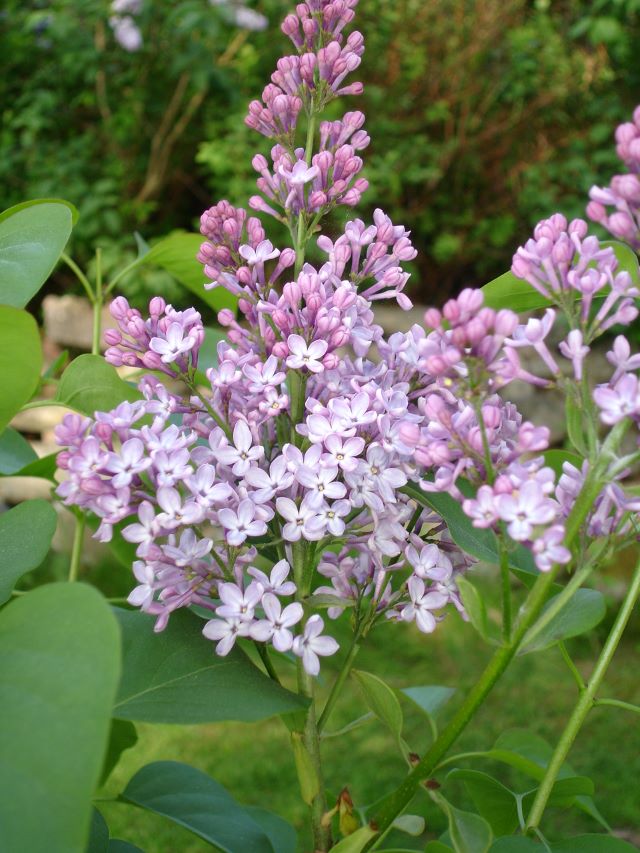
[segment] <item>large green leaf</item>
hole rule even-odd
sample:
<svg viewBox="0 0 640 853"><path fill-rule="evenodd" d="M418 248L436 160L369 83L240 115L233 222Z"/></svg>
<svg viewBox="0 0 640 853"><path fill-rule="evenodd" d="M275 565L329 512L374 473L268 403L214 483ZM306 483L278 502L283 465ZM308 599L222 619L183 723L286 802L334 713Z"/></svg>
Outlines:
<svg viewBox="0 0 640 853"><path fill-rule="evenodd" d="M227 853L280 853L272 844L270 837L276 821L286 823L272 814L268 832L263 827L265 820L263 813L259 821L234 800L224 787L201 771L193 767L173 761L163 761L150 764L138 771L128 784L120 799L165 816Z"/></svg>
<svg viewBox="0 0 640 853"><path fill-rule="evenodd" d="M217 287L211 290L205 290L204 285L207 280L204 274L202 265L197 260L197 255L204 238L198 234L183 232L176 232L154 245L145 255L140 258L141 263L156 265L170 273L183 285L216 311L225 308L235 309L238 299L221 287Z"/></svg>
<svg viewBox="0 0 640 853"><path fill-rule="evenodd" d="M39 458L27 440L17 431L8 426L0 436L0 476L39 477L53 481L56 468L56 453Z"/></svg>
<svg viewBox="0 0 640 853"><path fill-rule="evenodd" d="M263 830L268 837L276 853L295 853L297 848L297 835L293 826L279 816L273 813L261 808L253 806L244 806L244 811L248 813L251 817Z"/></svg>
<svg viewBox="0 0 640 853"><path fill-rule="evenodd" d="M306 706L305 700L279 686L265 675L238 649L225 657L216 656L212 643L202 636L203 621L193 614L183 611L172 614L167 628L158 634L153 632L154 618L140 612L115 609L123 634L123 672L114 712L116 718L138 721L186 724L227 720L254 721L289 712L297 711Z"/></svg>
<svg viewBox="0 0 640 853"><path fill-rule="evenodd" d="M496 840L490 849L490 853L637 853L637 848L623 840L612 836L592 834L588 834L551 843L546 846L521 836L505 837Z"/></svg>
<svg viewBox="0 0 640 853"><path fill-rule="evenodd" d="M450 838L456 853L487 853L493 840L493 834L490 826L483 818L478 815L458 809L451 804L439 793L432 791L431 795L434 800L446 814L449 822L449 830Z"/></svg>
<svg viewBox="0 0 640 853"><path fill-rule="evenodd" d="M444 686L436 685L430 685L405 688L400 691L409 698L414 703L426 714L433 718L439 711L451 698L455 693L457 689Z"/></svg>
<svg viewBox="0 0 640 853"><path fill-rule="evenodd" d="M524 312L547 307L552 303L528 283L516 277L512 272L508 271L482 287L485 304L489 307L496 309L508 308L517 312ZM634 251L626 244L615 241L602 241L601 247L612 247L618 260L618 271L626 270L631 276L636 285L640 285L640 272L638 258ZM575 298L580 298L577 290Z"/></svg>
<svg viewBox="0 0 640 853"><path fill-rule="evenodd" d="M53 199L44 199L25 203L6 210L0 216L0 304L21 308L25 306L49 277L71 234L74 208L66 202Z"/></svg>
<svg viewBox="0 0 640 853"><path fill-rule="evenodd" d="M519 825L517 803L514 793L493 777L483 772L467 769L460 769L456 768L449 773L447 779L463 781L479 813L490 825L496 836L512 834Z"/></svg>
<svg viewBox="0 0 640 853"><path fill-rule="evenodd" d="M89 838L86 853L108 853L109 841L109 828L101 813L95 807L92 812Z"/></svg>
<svg viewBox="0 0 640 853"><path fill-rule="evenodd" d="M38 329L34 318L25 311L0 304L0 433L4 431L10 420L32 396L38 385L42 363L42 349Z"/></svg>
<svg viewBox="0 0 640 853"><path fill-rule="evenodd" d="M8 600L17 580L23 575L38 567L47 555L57 524L57 514L48 501L37 499L23 502L7 512L0 514L0 604Z"/></svg>
<svg viewBox="0 0 640 853"><path fill-rule="evenodd" d="M495 624L490 622L488 617L485 603L483 598L477 588L468 578L462 577L457 578L457 583L463 605L471 623L476 630L484 640L490 642L495 639L496 635Z"/></svg>
<svg viewBox="0 0 640 853"><path fill-rule="evenodd" d="M46 585L12 602L0 614L0 705L3 711L0 732L0 788L6 795L0 798L0 850L27 851L31 853L84 853L89 834L92 796L99 778L108 736L110 716L118 680L120 652L118 626L107 604L96 590L82 583Z"/></svg>
<svg viewBox="0 0 640 853"><path fill-rule="evenodd" d="M331 848L332 853L361 853L372 839L376 836L377 831L370 826L366 825L358 829L353 833L343 838Z"/></svg>
<svg viewBox="0 0 640 853"><path fill-rule="evenodd" d="M28 441L16 430L8 426L0 436L0 475L11 475L17 472L22 468L39 458Z"/></svg>
<svg viewBox="0 0 640 853"><path fill-rule="evenodd" d="M537 629L535 623L524 638L520 654L525 654L547 648L558 642L587 632L595 627L604 617L606 613L606 604L603 596L599 591L588 589L578 589L562 608L544 627ZM554 603L557 597L553 597L546 605L539 618L543 619L545 613Z"/></svg>
<svg viewBox="0 0 640 853"><path fill-rule="evenodd" d="M394 691L381 679L377 676L367 672L352 669L352 676L356 681L363 695L368 706L377 718L387 726L397 739L401 736L403 724L403 715L399 701Z"/></svg>
<svg viewBox="0 0 640 853"><path fill-rule="evenodd" d="M120 378L114 367L106 362L101 356L85 354L75 359L63 373L57 390L56 401L83 414L93 416L96 411L109 411L125 401L132 402L142 399L141 394L131 385Z"/></svg>

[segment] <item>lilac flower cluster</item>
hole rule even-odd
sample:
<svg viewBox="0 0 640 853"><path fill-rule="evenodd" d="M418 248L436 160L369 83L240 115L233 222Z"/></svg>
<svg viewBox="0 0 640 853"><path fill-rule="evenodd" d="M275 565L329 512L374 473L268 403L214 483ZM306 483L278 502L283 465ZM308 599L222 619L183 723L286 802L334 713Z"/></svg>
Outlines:
<svg viewBox="0 0 640 853"><path fill-rule="evenodd" d="M587 214L592 220L601 224L615 237L628 243L636 250L640 249L640 106L634 110L632 121L619 125L615 133L617 154L628 170L625 174L614 176L607 188L592 187L589 194L591 200L587 207ZM613 208L613 212L608 212L608 208Z"/></svg>
<svg viewBox="0 0 640 853"><path fill-rule="evenodd" d="M115 366L139 367L163 372L171 376L176 373L186 373L197 367L198 352L204 338L204 329L199 312L191 307L183 312L175 310L160 297L153 297L149 304L149 318L144 321L138 309L132 309L124 297L118 297L111 303L110 312L118 324L118 329L107 329L104 335L105 341L109 346L105 354L106 360Z"/></svg>
<svg viewBox="0 0 640 853"><path fill-rule="evenodd" d="M111 306L119 328L106 331L110 363L149 368L185 382L185 390L171 390L151 375L140 381L142 399L88 419L69 414L57 431L60 466L67 476L57 491L64 501L99 516L98 538L108 541L116 524L138 550L133 572L139 582L128 601L157 616L156 629L162 630L174 609L196 605L212 613L203 630L224 656L241 637L299 656L307 673L318 675L320 658L338 650L317 610L325 607L331 620L348 610L366 631L381 618L414 623L426 634L434 630L449 603L464 615L455 580L473 561L455 545L445 520L429 507L429 495L445 491L457 500L476 527L495 529L502 540L530 548L540 571L570 560L564 541L564 521L581 474L567 470L558 485L542 454L548 448L549 430L529 423L499 393L515 379L543 386L563 378L546 340L555 318L554 310L523 325L512 311L486 308L481 291L468 290L425 315L425 325L387 338L374 320L372 302L390 298L409 309L404 264L416 257L409 232L376 209L372 226L355 218L334 241L322 234L316 244L327 260L315 267L305 260L305 249L321 217L335 204L354 204L365 187L355 153L368 145L362 113L348 112L342 120L316 125L316 116L330 97L360 91L360 84L343 85L346 74L358 67L363 47L361 34L343 35L354 14L355 0L307 0L283 25L300 54L281 60L261 103L250 107L249 125L275 140L271 170L263 157L254 158L264 199L250 205L289 224L293 247L275 248L258 219L222 200L200 219L204 241L198 256L211 287L223 287L238 298L239 319L228 309L218 314L228 338L218 346L218 364L206 370L207 387L197 386L196 370L204 330L197 311L178 312L156 297L145 320L120 297ZM615 255L587 234L585 223L556 216L538 225L533 237L515 256L513 270L569 316L572 330L559 347L579 380L591 339L614 323L631 321L636 293L628 273L618 271ZM638 410L628 373L638 358L617 343L612 387L595 393L606 424ZM524 370L518 353L531 345L547 365L552 380ZM296 125L303 112L307 122L307 146L295 148ZM611 490L601 500L625 513L632 507ZM608 286L601 306L593 297Z"/></svg>

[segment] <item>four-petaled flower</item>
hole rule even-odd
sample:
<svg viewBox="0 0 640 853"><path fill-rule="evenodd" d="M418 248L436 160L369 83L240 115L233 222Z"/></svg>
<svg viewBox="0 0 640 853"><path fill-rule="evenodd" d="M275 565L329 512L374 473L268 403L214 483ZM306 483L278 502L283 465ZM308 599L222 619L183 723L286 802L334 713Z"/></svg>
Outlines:
<svg viewBox="0 0 640 853"><path fill-rule="evenodd" d="M293 634L289 629L300 621L303 617L304 613L302 605L297 602L292 603L283 608L277 597L271 593L265 593L262 598L262 605L266 618L253 623L250 629L250 633L252 638L261 642L271 641L275 649L280 652L286 652L292 648L294 640Z"/></svg>
<svg viewBox="0 0 640 853"><path fill-rule="evenodd" d="M267 532L267 524L262 520L256 518L256 505L251 499L244 499L239 504L237 510L226 507L218 511L218 517L220 524L226 529L226 540L231 545L238 547L250 536L261 536Z"/></svg>
<svg viewBox="0 0 640 853"><path fill-rule="evenodd" d="M214 450L214 454L219 462L231 468L233 473L239 476L246 474L251 467L252 462L256 462L264 456L264 448L258 445L254 446L251 432L245 421L238 421L233 430L233 439L234 445L223 445Z"/></svg>
<svg viewBox="0 0 640 853"><path fill-rule="evenodd" d="M293 653L302 658L303 666L307 673L313 676L317 676L320 668L319 656L330 656L337 652L339 645L331 636L321 636L324 626L324 621L318 614L314 614L308 620L305 626L303 634L296 637L293 643Z"/></svg>
<svg viewBox="0 0 640 853"><path fill-rule="evenodd" d="M327 342L323 340L316 340L309 344L300 335L294 334L288 336L287 345L290 353L286 360L286 364L289 368L296 369L300 369L305 368L311 372L315 373L319 373L324 370L324 366L321 360L326 353L328 348Z"/></svg>

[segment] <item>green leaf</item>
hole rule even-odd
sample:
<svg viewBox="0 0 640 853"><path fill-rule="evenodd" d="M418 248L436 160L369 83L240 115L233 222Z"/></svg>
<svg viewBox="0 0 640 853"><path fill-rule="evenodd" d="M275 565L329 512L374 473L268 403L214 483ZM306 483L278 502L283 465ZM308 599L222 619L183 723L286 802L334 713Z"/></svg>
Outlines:
<svg viewBox="0 0 640 853"><path fill-rule="evenodd" d="M617 272L626 271L630 274L633 282L636 286L640 286L640 262L637 254L627 244L613 240L601 241L601 247L612 247L618 261L618 265Z"/></svg>
<svg viewBox="0 0 640 853"><path fill-rule="evenodd" d="M25 203L6 210L0 216L0 304L23 308L37 292L48 278L62 253L71 233L75 208L63 201L43 199Z"/></svg>
<svg viewBox="0 0 640 853"><path fill-rule="evenodd" d="M542 845L536 843L531 839L520 836L506 837L497 839L490 848L490 853L549 853Z"/></svg>
<svg viewBox="0 0 640 853"><path fill-rule="evenodd" d="M586 420L582 409L576 402L571 395L567 395L565 405L565 410L567 434L572 445L581 454L585 457L588 453L588 447L585 438L585 432Z"/></svg>
<svg viewBox="0 0 640 853"><path fill-rule="evenodd" d="M433 799L447 815L449 823L449 833L456 853L487 853L493 840L493 834L490 826L483 818L478 815L455 808L440 794L436 792L430 792Z"/></svg>
<svg viewBox="0 0 640 853"><path fill-rule="evenodd" d="M89 839L88 844L86 849L86 853L108 853L109 841L109 830L105 820L99 811L95 808L93 808L91 820Z"/></svg>
<svg viewBox="0 0 640 853"><path fill-rule="evenodd" d="M61 377L56 396L57 402L83 414L93 417L96 411L109 411L124 401L132 402L142 399L141 394L131 385L120 378L115 368L98 355L83 354L72 361Z"/></svg>
<svg viewBox="0 0 640 853"><path fill-rule="evenodd" d="M484 640L489 641L495 636L495 632L490 631L493 626L489 624L485 603L478 590L467 578L459 577L456 581L461 597L462 602L472 625Z"/></svg>
<svg viewBox="0 0 640 853"><path fill-rule="evenodd" d="M513 792L491 776L485 773L473 770L456 768L447 775L447 781L451 779L463 782L481 816L488 822L496 836L512 834L519 825L517 799Z"/></svg>
<svg viewBox="0 0 640 853"><path fill-rule="evenodd" d="M320 789L320 781L315 767L310 754L304 742L300 733L295 731L291 733L291 740L297 774L300 781L300 789L302 800L310 806Z"/></svg>
<svg viewBox="0 0 640 853"><path fill-rule="evenodd" d="M45 585L10 603L0 613L0 706L3 710L0 731L0 788L11 795L0 798L0 850L48 853L84 850L88 839L91 816L91 799L98 781L107 742L110 716L119 674L119 628L106 602L95 589L82 583Z"/></svg>
<svg viewBox="0 0 640 853"><path fill-rule="evenodd" d="M627 842L609 835L588 834L551 843L546 847L522 836L504 837L497 840L490 849L490 853L547 853L548 850L552 853L637 853L637 848Z"/></svg>
<svg viewBox="0 0 640 853"><path fill-rule="evenodd" d="M22 406L30 400L38 385L42 363L42 350L38 328L34 319L30 314L16 308L0 305L0 399L0 432L4 431L9 422Z"/></svg>
<svg viewBox="0 0 640 853"><path fill-rule="evenodd" d="M435 840L428 843L425 849L425 853L449 853L454 849L440 840Z"/></svg>
<svg viewBox="0 0 640 853"><path fill-rule="evenodd" d="M211 643L202 636L203 621L194 614L182 611L173 613L166 629L156 634L153 630L155 619L144 613L114 608L123 635L123 672L113 715L119 719L150 722L187 724L227 720L254 721L306 708L306 700L280 687L253 665L242 651L234 649L226 658L217 656Z"/></svg>
<svg viewBox="0 0 640 853"><path fill-rule="evenodd" d="M525 654L544 649L558 642L587 632L594 628L604 617L606 613L606 605L603 595L596 590L584 589L578 589L557 614L551 619L547 625L537 631L535 623L524 639L519 654ZM556 595L545 605L540 618L543 618L545 613L557 599Z"/></svg>
<svg viewBox="0 0 640 853"><path fill-rule="evenodd" d="M488 307L498 310L508 308L518 313L526 312L551 305L550 301L547 299L528 283L516 277L511 271L507 271L481 288L484 295L484 304Z"/></svg>
<svg viewBox="0 0 640 853"><path fill-rule="evenodd" d="M624 840L610 836L594 834L587 834L576 837L556 842L551 845L552 853L637 853L637 848Z"/></svg>
<svg viewBox="0 0 640 853"><path fill-rule="evenodd" d="M56 462L57 453L39 458L27 440L17 431L8 426L0 436L0 476L14 476L21 477L28 476L39 477L54 481L54 475L57 467Z"/></svg>
<svg viewBox="0 0 640 853"><path fill-rule="evenodd" d="M39 458L28 441L16 430L8 426L0 436L0 475L10 475L14 474L27 465Z"/></svg>
<svg viewBox="0 0 640 853"><path fill-rule="evenodd" d="M552 303L527 282L516 277L512 272L508 271L482 287L485 305L495 309L508 308L519 313L550 306ZM618 260L618 271L625 270L629 272L633 281L636 285L640 285L640 271L638 258L633 250L625 244L615 241L601 241L601 247L612 247ZM580 297L577 291L576 299ZM602 291L603 297L606 291Z"/></svg>
<svg viewBox="0 0 640 853"><path fill-rule="evenodd" d="M200 770L178 762L161 761L147 765L137 772L127 785L120 799L166 817L189 830L225 853L274 853L274 849L267 834L259 823L233 799L224 787Z"/></svg>
<svg viewBox="0 0 640 853"><path fill-rule="evenodd" d="M8 511L0 514L0 604L8 600L17 580L40 565L48 553L57 523L57 514L48 501L37 499L25 501Z"/></svg>
<svg viewBox="0 0 640 853"><path fill-rule="evenodd" d="M543 454L546 466L550 467L555 472L557 480L563 473L563 466L566 461L580 470L583 461L579 455L569 451L557 449L552 449L547 451Z"/></svg>
<svg viewBox="0 0 640 853"><path fill-rule="evenodd" d="M121 756L124 751L135 746L138 740L137 732L135 726L129 721L115 719L111 721L111 726L107 750L104 761L100 782L100 786L103 786L118 763Z"/></svg>
<svg viewBox="0 0 640 853"><path fill-rule="evenodd" d="M126 841L118 839L110 839L108 849L108 853L145 853L140 848Z"/></svg>
<svg viewBox="0 0 640 853"><path fill-rule="evenodd" d="M252 818L263 830L268 837L275 852L276 853L296 853L297 847L297 835L294 827L278 815L255 806L244 806L244 811L248 813Z"/></svg>
<svg viewBox="0 0 640 853"><path fill-rule="evenodd" d="M401 737L403 724L403 716L400 703L394 691L381 679L377 676L364 671L352 670L352 676L356 681L363 695L368 706L377 718L390 729L395 738L399 741Z"/></svg>
<svg viewBox="0 0 640 853"><path fill-rule="evenodd" d="M481 561L493 564L499 564L499 551L497 538L493 530L474 527L458 502L447 493L424 492L417 484L408 483L402 490L417 502L436 511L446 522L453 540L462 550ZM510 566L531 574L538 574L531 551L518 544L510 552L509 558ZM459 480L457 484L463 492L464 483Z"/></svg>
<svg viewBox="0 0 640 853"><path fill-rule="evenodd" d="M331 848L332 853L360 853L365 848L369 841L373 839L377 834L377 830L372 829L368 824L342 839Z"/></svg>
<svg viewBox="0 0 640 853"><path fill-rule="evenodd" d="M455 693L457 689L448 687L435 685L423 686L405 688L400 691L405 695L423 711L428 717L434 717L438 712L451 698Z"/></svg>
<svg viewBox="0 0 640 853"><path fill-rule="evenodd" d="M198 234L182 232L176 232L156 244L139 260L143 263L158 266L170 273L184 286L196 295L215 311L227 308L235 309L238 299L221 287L217 287L211 290L205 290L204 285L207 280L204 274L203 267L197 260L197 255L204 238Z"/></svg>

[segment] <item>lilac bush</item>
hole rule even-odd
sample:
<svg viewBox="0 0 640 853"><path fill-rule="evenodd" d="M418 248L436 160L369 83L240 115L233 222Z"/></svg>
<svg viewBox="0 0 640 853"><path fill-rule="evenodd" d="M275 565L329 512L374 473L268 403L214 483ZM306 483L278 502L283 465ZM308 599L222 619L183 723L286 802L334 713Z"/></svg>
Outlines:
<svg viewBox="0 0 640 853"><path fill-rule="evenodd" d="M581 585L610 555L636 541L639 500L628 481L638 453L640 357L622 333L610 343L611 380L593 388L589 358L600 337L635 321L640 293L637 263L629 246L601 242L581 219L569 222L559 213L541 222L513 258L512 272L481 290L468 289L424 315L424 323L388 337L375 321L374 303L385 298L408 311L406 264L415 258L410 232L377 208L371 224L353 217L338 236L323 233L323 222L337 206L355 207L367 187L361 154L369 144L362 113L350 110L339 120L319 120L333 100L362 93L362 83L352 81L364 50L363 35L351 30L358 0L307 0L281 26L296 51L280 60L260 99L250 103L246 124L274 143L269 156L254 156L258 192L248 207L287 226L292 244L276 248L259 218L222 200L201 216L203 291L226 291L238 305L217 315L224 332L214 367L200 364L206 329L198 310L178 310L155 296L145 318L120 295L110 303L115 326L104 333L108 364L142 371L137 395L91 417L68 413L56 430L62 479L56 494L81 517L98 517L97 538L104 543L121 536L135 547L134 585L127 602L154 617L155 632L170 631L184 609L198 613L213 658L252 642L271 681L287 684L292 660L304 709L287 722L316 851L376 849L425 781L440 769L448 751L517 652L563 640L564 618L586 630L596 623L576 609ZM363 641L380 624L431 634L445 618L468 620L497 650L478 683L422 758L412 754L394 734L411 770L396 790L357 819L344 797L333 810L325 793L319 741ZM587 214L638 249L639 110L617 132L618 150L630 173L614 178L608 190L593 188ZM539 825L570 747L589 709L640 590L637 570L601 658L538 785L528 814L520 812L515 829L541 837ZM509 399L509 386L518 382L565 395L571 451L552 457L548 426L528 422ZM434 782L429 795L448 814L454 850L488 850L497 831L488 813L475 817L475 847L460 847L455 813ZM493 624L474 582L474 564L494 563L502 601L501 627ZM397 699L393 691L369 673L356 673L374 713L389 725ZM318 688L325 658L340 655L339 671L321 708ZM349 646L342 649L334 636L336 620L349 621ZM135 4L119 3L113 11L135 13ZM518 307L543 312L519 317ZM514 595L512 573L523 583Z"/></svg>

